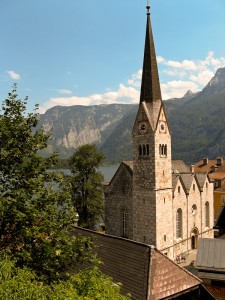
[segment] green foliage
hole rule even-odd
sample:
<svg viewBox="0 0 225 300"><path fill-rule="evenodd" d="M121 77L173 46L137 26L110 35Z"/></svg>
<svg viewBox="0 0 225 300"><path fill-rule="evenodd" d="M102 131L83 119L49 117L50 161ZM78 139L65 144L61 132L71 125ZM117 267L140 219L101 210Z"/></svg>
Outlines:
<svg viewBox="0 0 225 300"><path fill-rule="evenodd" d="M124 296L121 295L121 286L113 283L112 279L102 273L97 267L90 269L83 270L72 276L66 281L60 281L49 285L39 281L35 273L27 268L20 268L16 267L15 261L9 259L9 257L6 257L0 261L0 300L12 300L16 299L25 300L89 300L105 300L109 299L120 300L127 300L131 298L128 295Z"/></svg>
<svg viewBox="0 0 225 300"><path fill-rule="evenodd" d="M73 193L73 200L75 208L79 215L78 225L85 228L94 229L96 225L99 221L102 216L103 210L103 177L101 173L96 169L102 165L104 159L104 155L98 151L95 145L86 144L82 146L77 149L73 155L69 160L69 167L73 175L70 179L72 187Z"/></svg>
<svg viewBox="0 0 225 300"><path fill-rule="evenodd" d="M26 110L27 98L23 101L17 99L16 86L14 88L2 105L2 114L0 117L0 159L0 251L6 251L17 258L17 266L27 266L35 270L37 274L45 280L51 281L60 278L69 266L73 265L78 261L85 258L85 254L89 244L83 239L70 236L69 231L73 227L76 217L76 213L71 200L71 196L69 188L66 184L62 174L51 172L47 172L47 168L56 162L56 155L44 160L38 155L38 151L46 147L49 137L42 129L35 131L34 130L38 122L38 114L35 112L26 115Z"/></svg>

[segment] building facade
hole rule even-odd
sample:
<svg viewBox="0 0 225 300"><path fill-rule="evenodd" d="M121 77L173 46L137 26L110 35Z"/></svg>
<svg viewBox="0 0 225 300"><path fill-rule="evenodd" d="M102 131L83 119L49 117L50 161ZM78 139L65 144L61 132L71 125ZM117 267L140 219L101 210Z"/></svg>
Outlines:
<svg viewBox="0 0 225 300"><path fill-rule="evenodd" d="M136 241L153 245L171 258L175 259L184 255L191 249L196 248L199 237L213 237L213 185L206 174L195 174L188 170L181 161L171 162L171 132L162 99L154 44L150 18L149 6L147 6L147 22L140 103L132 133L133 141L133 161L127 162L122 162L106 189L105 202L105 223L106 233L117 236L122 236Z"/></svg>

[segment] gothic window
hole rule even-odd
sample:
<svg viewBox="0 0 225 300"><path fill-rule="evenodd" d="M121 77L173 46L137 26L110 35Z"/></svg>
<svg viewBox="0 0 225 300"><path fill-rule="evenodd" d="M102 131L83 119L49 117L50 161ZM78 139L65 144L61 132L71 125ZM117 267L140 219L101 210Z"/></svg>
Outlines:
<svg viewBox="0 0 225 300"><path fill-rule="evenodd" d="M142 154L142 145L139 145L139 156L143 155Z"/></svg>
<svg viewBox="0 0 225 300"><path fill-rule="evenodd" d="M167 145L161 144L159 146L159 154L162 158L162 156L167 156Z"/></svg>
<svg viewBox="0 0 225 300"><path fill-rule="evenodd" d="M164 145L164 155L167 156L167 145Z"/></svg>
<svg viewBox="0 0 225 300"><path fill-rule="evenodd" d="M150 149L149 144L142 144L144 145L140 145L138 146L138 150L139 156L149 156L150 152Z"/></svg>
<svg viewBox="0 0 225 300"><path fill-rule="evenodd" d="M205 226L208 227L209 227L210 223L210 219L209 208L209 203L208 200L205 204Z"/></svg>
<svg viewBox="0 0 225 300"><path fill-rule="evenodd" d="M194 205L192 205L191 211L193 216L196 215L197 211L197 207L194 203Z"/></svg>
<svg viewBox="0 0 225 300"><path fill-rule="evenodd" d="M149 156L149 144L147 144L146 147L146 155Z"/></svg>
<svg viewBox="0 0 225 300"><path fill-rule="evenodd" d="M193 184L193 191L195 191L195 184Z"/></svg>
<svg viewBox="0 0 225 300"><path fill-rule="evenodd" d="M182 210L180 207L177 211L176 216L176 237L178 238L182 238Z"/></svg>
<svg viewBox="0 0 225 300"><path fill-rule="evenodd" d="M180 186L178 186L178 193L180 193Z"/></svg>
<svg viewBox="0 0 225 300"><path fill-rule="evenodd" d="M146 145L143 145L143 154L145 157L146 153Z"/></svg>
<svg viewBox="0 0 225 300"><path fill-rule="evenodd" d="M128 210L126 209L124 209L122 213L122 236L127 238L128 236Z"/></svg>

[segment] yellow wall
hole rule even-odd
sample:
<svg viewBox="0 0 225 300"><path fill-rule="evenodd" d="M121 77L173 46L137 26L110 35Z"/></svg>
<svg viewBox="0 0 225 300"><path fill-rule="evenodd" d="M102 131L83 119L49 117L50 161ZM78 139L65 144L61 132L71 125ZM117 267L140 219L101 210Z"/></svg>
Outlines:
<svg viewBox="0 0 225 300"><path fill-rule="evenodd" d="M218 214L220 211L222 206L225 206L225 191L214 191L214 219L217 219L218 215Z"/></svg>

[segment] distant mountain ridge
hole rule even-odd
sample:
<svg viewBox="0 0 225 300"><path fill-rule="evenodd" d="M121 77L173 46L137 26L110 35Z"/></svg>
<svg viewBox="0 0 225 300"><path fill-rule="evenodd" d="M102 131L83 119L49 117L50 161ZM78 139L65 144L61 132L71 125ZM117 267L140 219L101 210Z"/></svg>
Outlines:
<svg viewBox="0 0 225 300"><path fill-rule="evenodd" d="M138 105L126 104L111 104L109 105L87 106L77 106L65 107L57 106L50 109L43 115L40 116L40 121L39 126L43 126L47 131L52 130L52 137L45 155L57 150L60 152L61 156L65 158L72 154L77 147L83 144L90 143L96 143L99 148L106 156L108 162L115 163L128 159L132 159L132 147L131 132L138 107ZM172 149L173 159L182 159L188 163L192 163L205 157L214 158L217 156L225 156L225 68L219 68L215 75L201 92L195 93L188 91L182 98L164 101L166 107L172 133Z"/></svg>

